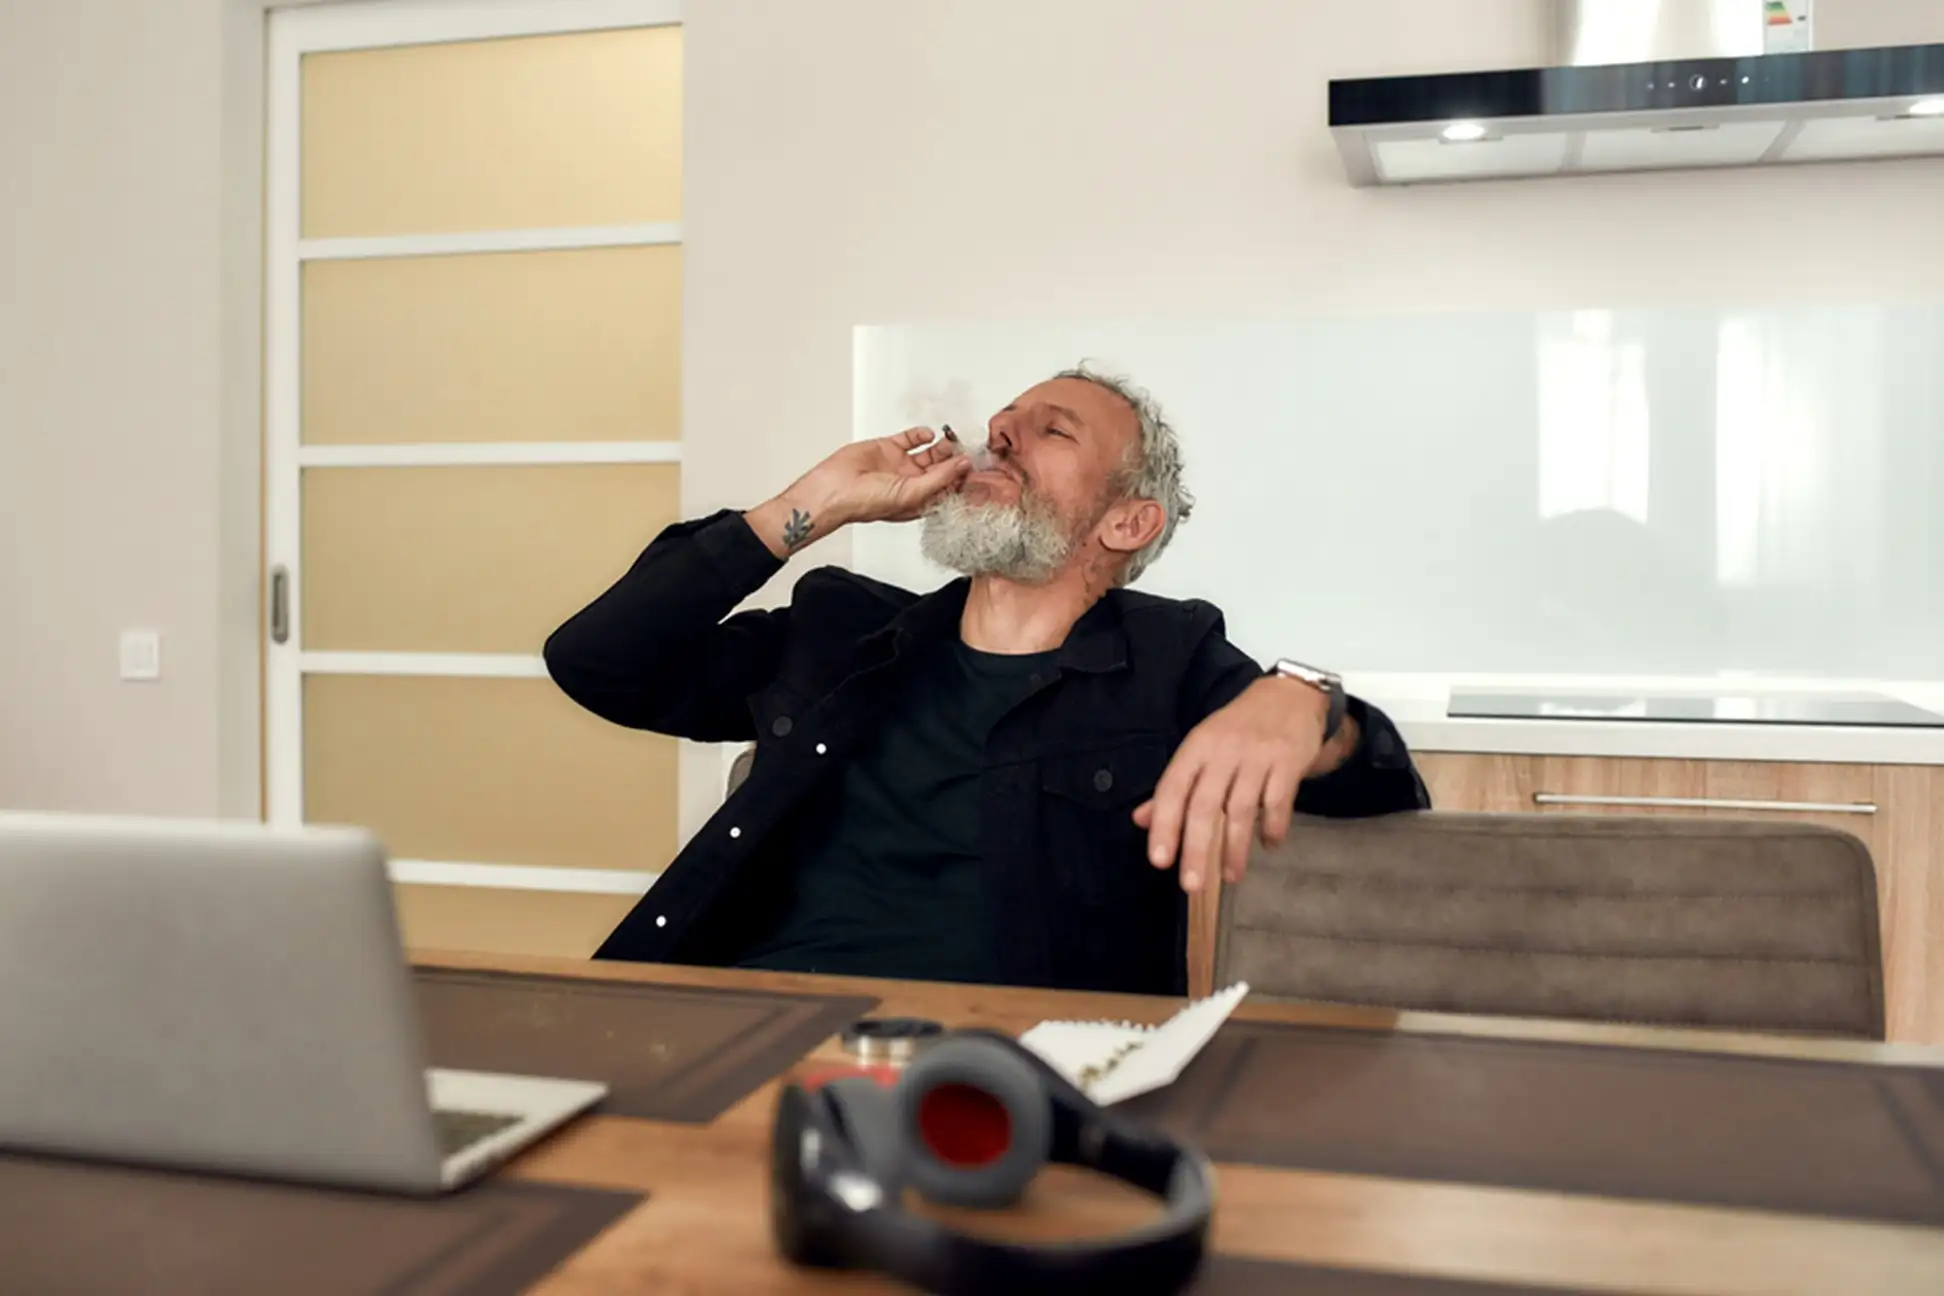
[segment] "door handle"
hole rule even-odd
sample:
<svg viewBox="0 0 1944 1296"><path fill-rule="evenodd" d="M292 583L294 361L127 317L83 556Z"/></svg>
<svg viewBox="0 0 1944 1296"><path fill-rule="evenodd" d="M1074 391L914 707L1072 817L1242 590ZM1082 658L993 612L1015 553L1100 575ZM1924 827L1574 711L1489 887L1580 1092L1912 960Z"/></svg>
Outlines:
<svg viewBox="0 0 1944 1296"><path fill-rule="evenodd" d="M279 564L272 568L270 583L269 631L272 642L279 645L285 644L289 638L289 574L286 566Z"/></svg>

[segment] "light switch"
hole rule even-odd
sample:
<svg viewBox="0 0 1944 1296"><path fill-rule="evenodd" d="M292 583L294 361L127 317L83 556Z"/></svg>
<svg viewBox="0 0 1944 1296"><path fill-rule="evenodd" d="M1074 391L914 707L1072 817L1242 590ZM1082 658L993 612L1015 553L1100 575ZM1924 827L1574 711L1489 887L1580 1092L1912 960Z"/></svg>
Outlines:
<svg viewBox="0 0 1944 1296"><path fill-rule="evenodd" d="M159 632L148 630L127 630L122 633L120 641L120 678L129 681L151 681L161 677L160 643Z"/></svg>

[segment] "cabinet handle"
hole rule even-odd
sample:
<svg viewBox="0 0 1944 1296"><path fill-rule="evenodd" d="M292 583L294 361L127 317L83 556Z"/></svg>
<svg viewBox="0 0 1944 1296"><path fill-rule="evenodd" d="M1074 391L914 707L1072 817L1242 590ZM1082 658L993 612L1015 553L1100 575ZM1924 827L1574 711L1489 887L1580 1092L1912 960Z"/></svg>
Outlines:
<svg viewBox="0 0 1944 1296"><path fill-rule="evenodd" d="M1730 799L1677 797L1576 795L1538 792L1533 795L1534 804L1558 805L1711 809L1768 812L1873 815L1878 812L1877 804L1860 802L1844 803L1805 802L1759 799Z"/></svg>

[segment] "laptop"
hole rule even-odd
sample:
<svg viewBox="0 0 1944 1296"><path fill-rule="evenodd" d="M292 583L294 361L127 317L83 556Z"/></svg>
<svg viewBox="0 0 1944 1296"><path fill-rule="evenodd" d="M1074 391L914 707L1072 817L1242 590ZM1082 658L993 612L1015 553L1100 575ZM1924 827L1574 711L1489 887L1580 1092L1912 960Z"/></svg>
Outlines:
<svg viewBox="0 0 1944 1296"><path fill-rule="evenodd" d="M430 1196L470 1181L601 1100L607 1087L593 1082L426 1069L411 974L404 960L383 847L356 828L277 829L248 824L0 813L0 1148Z"/></svg>

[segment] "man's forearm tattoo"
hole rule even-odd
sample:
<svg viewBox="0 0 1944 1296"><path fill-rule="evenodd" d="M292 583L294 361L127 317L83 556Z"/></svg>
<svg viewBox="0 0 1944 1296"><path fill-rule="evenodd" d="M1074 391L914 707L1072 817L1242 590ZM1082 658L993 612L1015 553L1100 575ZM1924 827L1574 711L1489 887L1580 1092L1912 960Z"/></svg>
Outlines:
<svg viewBox="0 0 1944 1296"><path fill-rule="evenodd" d="M813 529L813 524L809 513L799 509L793 509L783 528L782 537L787 548L793 550L799 547L808 540Z"/></svg>

